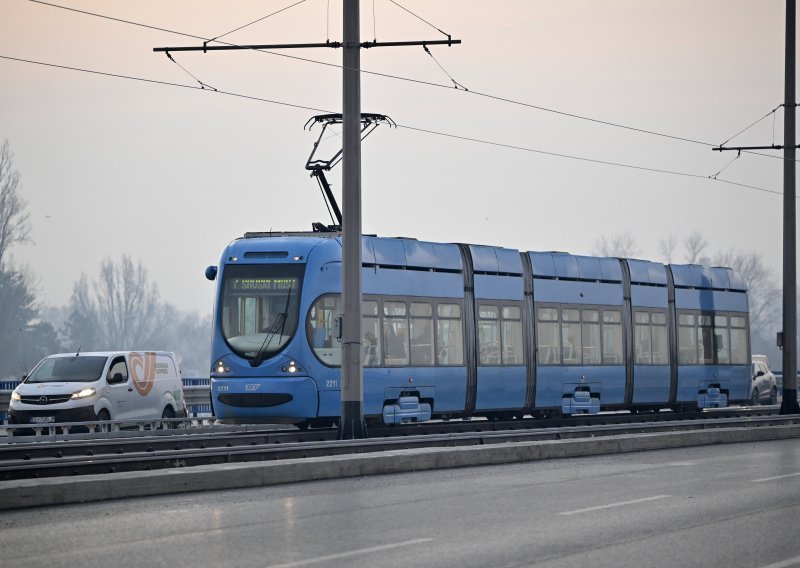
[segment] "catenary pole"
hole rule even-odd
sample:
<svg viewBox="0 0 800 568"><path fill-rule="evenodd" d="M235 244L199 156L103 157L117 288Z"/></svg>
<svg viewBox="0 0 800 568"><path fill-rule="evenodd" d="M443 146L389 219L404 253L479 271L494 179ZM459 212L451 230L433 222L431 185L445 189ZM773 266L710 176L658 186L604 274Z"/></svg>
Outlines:
<svg viewBox="0 0 800 568"><path fill-rule="evenodd" d="M783 240L784 244L783 259L783 332L782 336L783 356L783 396L780 414L799 414L797 395L797 312L796 231L796 193L795 164L796 150L795 117L796 21L796 0L786 0L785 76L784 133L784 211Z"/></svg>
<svg viewBox="0 0 800 568"><path fill-rule="evenodd" d="M338 434L338 439L357 439L366 437L366 429L363 417L363 370L361 356L361 305L362 293L361 270L362 261L361 238L361 113L360 90L360 29L359 0L344 0L343 7L343 209L342 244L343 248L342 287L343 312L342 333L341 402L341 415Z"/></svg>

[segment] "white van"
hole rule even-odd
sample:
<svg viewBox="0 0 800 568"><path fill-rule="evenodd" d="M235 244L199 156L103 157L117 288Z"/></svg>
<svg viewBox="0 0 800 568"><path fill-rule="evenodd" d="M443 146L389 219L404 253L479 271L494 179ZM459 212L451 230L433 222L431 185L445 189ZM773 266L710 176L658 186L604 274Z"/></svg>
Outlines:
<svg viewBox="0 0 800 568"><path fill-rule="evenodd" d="M187 412L179 370L173 352L126 352L60 353L44 357L12 392L9 407L9 423L14 425L105 420L130 420L186 417Z"/></svg>

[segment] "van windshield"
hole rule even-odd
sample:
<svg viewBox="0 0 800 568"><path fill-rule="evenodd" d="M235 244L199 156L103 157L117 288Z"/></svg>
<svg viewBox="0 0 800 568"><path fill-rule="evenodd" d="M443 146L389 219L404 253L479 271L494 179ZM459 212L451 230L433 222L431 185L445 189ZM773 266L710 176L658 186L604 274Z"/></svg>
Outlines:
<svg viewBox="0 0 800 568"><path fill-rule="evenodd" d="M93 382L100 379L107 359L105 356L78 356L76 357L56 357L46 358L39 363L24 382L28 383L69 382Z"/></svg>

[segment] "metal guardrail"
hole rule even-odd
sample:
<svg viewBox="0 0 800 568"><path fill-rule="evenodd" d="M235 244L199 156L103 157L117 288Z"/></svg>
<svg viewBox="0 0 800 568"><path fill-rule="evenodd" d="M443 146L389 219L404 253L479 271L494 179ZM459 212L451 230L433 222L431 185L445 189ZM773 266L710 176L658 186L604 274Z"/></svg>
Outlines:
<svg viewBox="0 0 800 568"><path fill-rule="evenodd" d="M190 415L210 414L211 410L209 394L210 394L210 378L182 378L184 395ZM7 411L10 401L11 392L21 383L17 380L0 381L0 425L7 423Z"/></svg>

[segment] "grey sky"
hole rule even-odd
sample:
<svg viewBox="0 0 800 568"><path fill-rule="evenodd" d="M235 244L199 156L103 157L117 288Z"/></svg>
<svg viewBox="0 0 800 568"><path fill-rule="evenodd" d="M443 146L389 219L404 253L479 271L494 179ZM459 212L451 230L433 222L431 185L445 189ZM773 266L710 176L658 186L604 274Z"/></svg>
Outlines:
<svg viewBox="0 0 800 568"><path fill-rule="evenodd" d="M214 286L203 278L204 267L217 262L223 246L247 230L308 230L313 221L329 221L319 191L303 167L317 133L302 130L314 112L212 93L87 74L0 59L0 136L11 143L31 216L33 244L15 249L14 257L38 277L44 303L64 305L82 271L94 277L103 258L128 254L146 264L164 299L182 309L210 311ZM451 0L398 2L464 43L460 46L430 48L437 59L457 81L472 91L714 144L719 143L780 104L783 98L784 0ZM658 259L658 241L673 231L679 238L699 229L714 249L756 250L780 277L781 196L709 180L626 169L458 140L402 128L380 128L365 142L363 160L364 231L389 236L502 245L522 249L590 253L598 236L630 231L645 258ZM362 76L362 111L387 114L402 125L550 152L705 176L714 174L736 156L703 146L599 125L459 91L371 75ZM152 47L199 44L196 40L19 0L1 0L0 55L195 86L197 82ZM175 53L177 61L205 83L221 90L332 111L341 109L341 69L257 52ZM289 0L218 2L207 0L55 0L62 5L211 38L293 3ZM317 42L341 39L341 1L325 0L311 0L224 38L233 43ZM361 2L363 40L441 39L437 31L385 0ZM452 83L421 47L363 50L362 69L447 85ZM780 193L782 164L780 159L743 155L719 177ZM771 118L732 142L742 144L770 144L774 138ZM341 50L283 51L292 56L340 64ZM782 143L781 110L774 129L775 143ZM330 177L339 195L339 170Z"/></svg>

